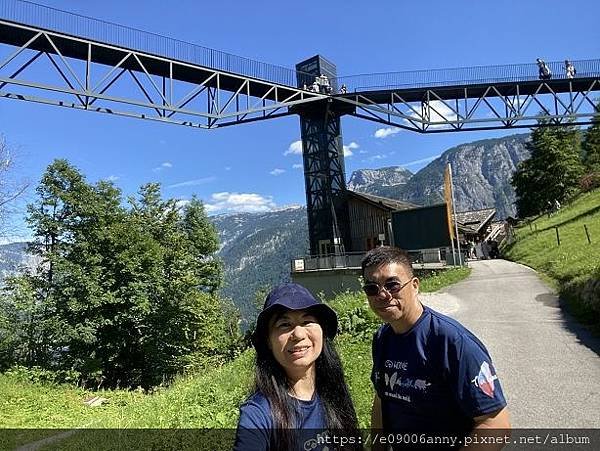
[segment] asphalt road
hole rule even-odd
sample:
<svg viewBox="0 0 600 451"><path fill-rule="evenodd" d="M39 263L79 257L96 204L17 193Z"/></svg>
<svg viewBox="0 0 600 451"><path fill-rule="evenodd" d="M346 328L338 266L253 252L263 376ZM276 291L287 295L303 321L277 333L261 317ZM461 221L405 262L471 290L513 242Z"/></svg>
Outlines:
<svg viewBox="0 0 600 451"><path fill-rule="evenodd" d="M507 400L513 428L600 428L600 339L593 336L560 309L558 298L533 270L525 266L503 260L471 261L472 273L468 279L433 295L421 295L422 302L458 320L482 340L490 352Z"/></svg>

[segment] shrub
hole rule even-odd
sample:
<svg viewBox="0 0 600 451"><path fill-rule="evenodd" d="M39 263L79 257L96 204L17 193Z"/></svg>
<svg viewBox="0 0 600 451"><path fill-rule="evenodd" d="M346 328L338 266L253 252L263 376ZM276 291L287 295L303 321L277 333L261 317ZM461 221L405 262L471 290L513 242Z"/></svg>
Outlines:
<svg viewBox="0 0 600 451"><path fill-rule="evenodd" d="M76 383L80 379L80 374L74 370L50 370L35 366L29 368L21 365L15 365L5 372L5 375L13 378L18 381L46 384Z"/></svg>
<svg viewBox="0 0 600 451"><path fill-rule="evenodd" d="M592 310L597 314L600 315L600 267L598 267L590 279L586 281L583 287L581 295L582 300L584 305Z"/></svg>
<svg viewBox="0 0 600 451"><path fill-rule="evenodd" d="M600 187L600 172L593 172L583 176L580 180L580 188L582 192L587 192Z"/></svg>
<svg viewBox="0 0 600 451"><path fill-rule="evenodd" d="M340 334L350 334L355 339L361 340L366 339L371 339L376 330L382 323L370 309L363 293L353 293L347 292L337 296L329 304L336 312L338 316L338 329Z"/></svg>

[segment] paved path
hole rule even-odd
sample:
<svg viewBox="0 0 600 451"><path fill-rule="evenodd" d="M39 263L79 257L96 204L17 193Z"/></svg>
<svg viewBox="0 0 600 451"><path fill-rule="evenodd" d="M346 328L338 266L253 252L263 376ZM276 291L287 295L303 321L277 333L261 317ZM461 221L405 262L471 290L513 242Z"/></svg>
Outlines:
<svg viewBox="0 0 600 451"><path fill-rule="evenodd" d="M600 428L600 339L594 337L560 310L557 297L532 269L522 265L502 260L470 262L472 273L468 279L433 295L421 295L424 303L458 320L476 334L485 344L492 356L509 405L513 427L526 428Z"/></svg>

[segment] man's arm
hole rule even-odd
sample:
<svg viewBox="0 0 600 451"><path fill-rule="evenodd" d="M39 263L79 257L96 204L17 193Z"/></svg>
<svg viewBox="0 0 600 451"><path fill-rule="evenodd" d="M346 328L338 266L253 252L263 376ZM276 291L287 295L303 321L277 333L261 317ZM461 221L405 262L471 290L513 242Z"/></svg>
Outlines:
<svg viewBox="0 0 600 451"><path fill-rule="evenodd" d="M474 418L475 425L473 430L476 431L482 429L510 429L511 427L509 414L508 409L505 407L498 411L488 414L480 416Z"/></svg>
<svg viewBox="0 0 600 451"><path fill-rule="evenodd" d="M470 440L468 451L475 451L482 450L489 451L496 451L500 450L508 444L507 440L510 438L510 429L511 427L508 409L505 407L495 412L473 418L475 424L473 430L467 440Z"/></svg>

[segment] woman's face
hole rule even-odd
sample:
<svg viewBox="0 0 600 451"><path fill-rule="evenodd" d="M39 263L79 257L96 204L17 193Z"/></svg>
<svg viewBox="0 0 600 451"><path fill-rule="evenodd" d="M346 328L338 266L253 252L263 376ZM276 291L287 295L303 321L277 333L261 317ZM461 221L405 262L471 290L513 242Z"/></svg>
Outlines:
<svg viewBox="0 0 600 451"><path fill-rule="evenodd" d="M276 360L284 369L289 378L299 378L305 376L314 369L315 362L321 353L323 346L323 331L315 316L306 310L287 310L279 314L274 315L269 322L269 346Z"/></svg>

